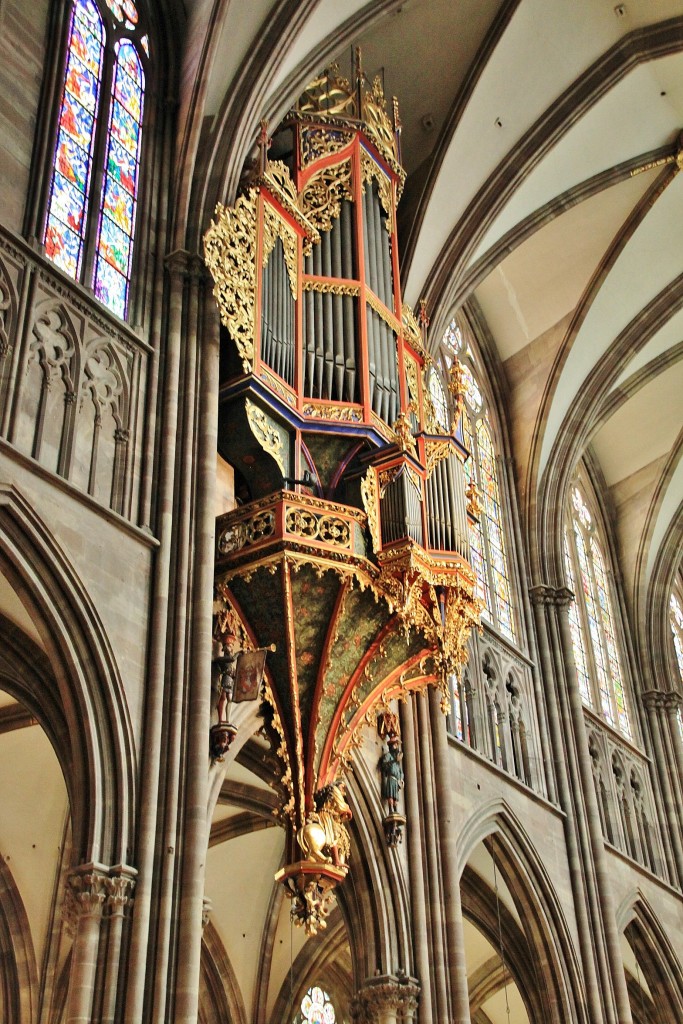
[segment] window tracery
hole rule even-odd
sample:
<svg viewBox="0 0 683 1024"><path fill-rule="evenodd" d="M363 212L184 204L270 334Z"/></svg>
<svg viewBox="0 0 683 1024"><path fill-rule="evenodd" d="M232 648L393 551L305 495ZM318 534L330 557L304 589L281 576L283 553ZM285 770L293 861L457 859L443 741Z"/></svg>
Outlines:
<svg viewBox="0 0 683 1024"><path fill-rule="evenodd" d="M61 96L54 164L51 177L43 239L46 255L70 277L92 287L95 295L118 316L125 318L128 306L138 196L145 80L141 50L146 60L149 48L148 36L142 33L140 13L132 0L76 0L73 7L68 38L66 68Z"/></svg>
<svg viewBox="0 0 683 1024"><path fill-rule="evenodd" d="M461 419L462 440L470 454L465 466L467 485L474 484L482 494L482 513L479 521L470 524L470 551L471 563L477 577L477 594L483 605L482 616L490 622L510 641L517 642L517 628L514 614L504 518L498 468L498 458L487 398L479 380L476 357L461 328L454 317L445 330L440 347L441 371L447 376L456 359L461 363L465 395L464 407Z"/></svg>
<svg viewBox="0 0 683 1024"><path fill-rule="evenodd" d="M632 730L627 705L624 677L617 644L613 606L602 549L595 520L579 487L574 484L570 496L570 510L571 528L565 535L565 567L569 586L577 598L570 607L569 620L579 689L584 703L589 707L598 708L605 721L628 738L632 739Z"/></svg>
<svg viewBox="0 0 683 1024"><path fill-rule="evenodd" d="M300 1013L297 1017L297 1024L336 1024L337 1019L333 1003L328 993L319 986L313 986L308 989L301 1002Z"/></svg>

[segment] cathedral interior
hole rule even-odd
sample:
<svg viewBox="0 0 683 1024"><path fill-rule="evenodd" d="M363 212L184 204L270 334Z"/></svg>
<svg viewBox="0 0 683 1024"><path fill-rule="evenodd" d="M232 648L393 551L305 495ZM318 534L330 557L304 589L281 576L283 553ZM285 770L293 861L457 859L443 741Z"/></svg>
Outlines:
<svg viewBox="0 0 683 1024"><path fill-rule="evenodd" d="M0 1022L11 1024L676 1024L683 1022L683 34L683 0L78 0L0 0Z"/></svg>

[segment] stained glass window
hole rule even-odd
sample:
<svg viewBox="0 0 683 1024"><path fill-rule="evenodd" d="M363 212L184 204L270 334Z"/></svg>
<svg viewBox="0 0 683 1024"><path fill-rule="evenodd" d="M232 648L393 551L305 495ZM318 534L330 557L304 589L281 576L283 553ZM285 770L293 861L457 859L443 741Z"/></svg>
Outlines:
<svg viewBox="0 0 683 1024"><path fill-rule="evenodd" d="M594 519L580 489L574 486L571 491L572 545L565 536L565 554L568 583L576 595L576 601L570 608L569 616L579 688L583 700L589 707L597 703L606 722L619 730L629 739L632 735L626 700L624 679L618 649L610 591L604 559ZM579 571L575 575L574 563ZM574 582L578 579L578 592Z"/></svg>
<svg viewBox="0 0 683 1024"><path fill-rule="evenodd" d="M96 6L91 0L77 0L72 13L64 84L61 103L53 174L51 185L45 234L45 254L72 278L78 278L81 269L92 173L93 157L102 76L104 45L104 25Z"/></svg>
<svg viewBox="0 0 683 1024"><path fill-rule="evenodd" d="M683 608L676 594L671 593L670 602L670 619L677 662L682 682L683 680Z"/></svg>
<svg viewBox="0 0 683 1024"><path fill-rule="evenodd" d="M433 367L430 371L428 380L430 396L432 401L437 422L445 430L449 430L449 419L446 395L443 385L438 374Z"/></svg>
<svg viewBox="0 0 683 1024"><path fill-rule="evenodd" d="M453 318L442 337L441 354L442 369L447 373L456 355L461 362L464 382L465 400L461 423L463 443L471 454L464 465L467 485L474 483L481 493L482 512L479 522L469 522L470 559L477 578L477 594L483 605L482 614L510 640L516 641L516 633L504 525L494 438L485 395L478 381L476 359L457 322Z"/></svg>
<svg viewBox="0 0 683 1024"><path fill-rule="evenodd" d="M76 0L71 18L66 65L44 239L46 255L73 279L92 284L96 296L121 318L126 316L132 262L133 242L138 191L141 136L144 99L144 74L138 48L139 43L147 55L148 37L139 35L140 15L133 0L107 0L100 8L94 0ZM96 218L97 233L89 225Z"/></svg>
<svg viewBox="0 0 683 1024"><path fill-rule="evenodd" d="M300 1019L303 1024L335 1024L337 1019L333 1004L328 994L319 985L309 988L301 1003L301 1014Z"/></svg>
<svg viewBox="0 0 683 1024"><path fill-rule="evenodd" d="M110 115L105 173L98 237L94 284L95 295L121 317L125 316L130 275L139 167L139 155L144 89L144 77L141 63L134 46L128 39L116 44L117 54L114 75L113 98Z"/></svg>
<svg viewBox="0 0 683 1024"><path fill-rule="evenodd" d="M578 684L583 702L589 707L593 706L583 635L583 629L575 600L569 605L569 619ZM568 583L571 590L576 593L574 577L569 554L569 548L566 533L564 542L565 560L565 565Z"/></svg>

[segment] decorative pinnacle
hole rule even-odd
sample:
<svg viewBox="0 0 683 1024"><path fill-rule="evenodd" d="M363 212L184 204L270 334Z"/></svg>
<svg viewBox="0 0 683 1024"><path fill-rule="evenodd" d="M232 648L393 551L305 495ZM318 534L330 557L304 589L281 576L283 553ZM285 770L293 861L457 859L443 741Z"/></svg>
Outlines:
<svg viewBox="0 0 683 1024"><path fill-rule="evenodd" d="M259 169L261 174L265 173L267 162L267 153L269 148L268 131L268 124L267 120L263 119L260 122L260 129L258 142L259 154Z"/></svg>

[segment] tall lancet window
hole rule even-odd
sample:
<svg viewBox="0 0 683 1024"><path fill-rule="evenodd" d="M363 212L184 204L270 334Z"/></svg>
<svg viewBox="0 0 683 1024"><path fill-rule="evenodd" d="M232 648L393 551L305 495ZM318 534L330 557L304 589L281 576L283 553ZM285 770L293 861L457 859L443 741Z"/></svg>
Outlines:
<svg viewBox="0 0 683 1024"><path fill-rule="evenodd" d="M598 709L605 721L628 738L633 738L627 704L624 676L619 653L613 604L604 555L595 519L579 487L572 486L570 508L571 528L565 538L565 555L568 584L575 594L577 600L570 610L570 623L579 690L586 706Z"/></svg>
<svg viewBox="0 0 683 1024"><path fill-rule="evenodd" d="M143 63L148 57L149 44L134 0L106 0L106 4L88 0L75 0L72 11L44 236L45 254L70 277L93 288L96 297L123 319L127 314L138 198L145 77Z"/></svg>
<svg viewBox="0 0 683 1024"><path fill-rule="evenodd" d="M470 526L470 558L478 580L478 595L483 605L483 616L511 641L516 642L517 632L511 587L506 533L499 470L499 458L488 398L481 384L480 368L473 350L457 321L453 319L445 330L440 349L441 368L447 378L456 357L461 364L464 379L465 399L462 420L462 440L471 454L465 465L468 485L473 483L481 494L482 511L479 521ZM439 405L431 388L436 414L439 419Z"/></svg>

